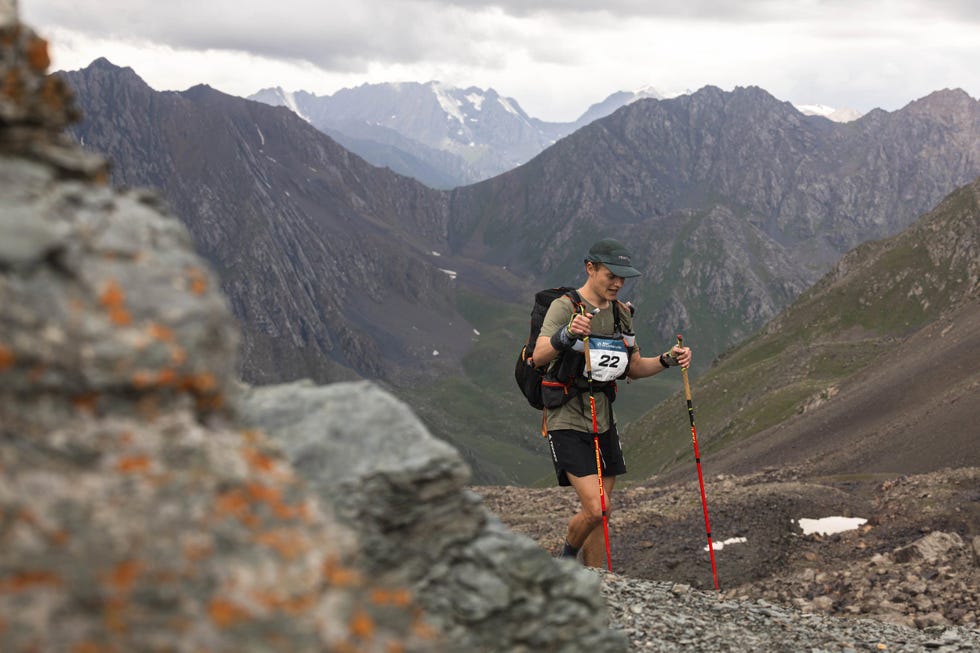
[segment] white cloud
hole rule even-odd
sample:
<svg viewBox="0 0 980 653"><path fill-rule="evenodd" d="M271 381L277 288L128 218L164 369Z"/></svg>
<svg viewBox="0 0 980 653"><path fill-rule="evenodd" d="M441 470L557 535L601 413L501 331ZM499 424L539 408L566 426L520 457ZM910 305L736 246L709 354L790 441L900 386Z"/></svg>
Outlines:
<svg viewBox="0 0 980 653"><path fill-rule="evenodd" d="M100 56L132 68L155 89L180 89L204 82L230 93L246 96L267 85L325 93L367 82L437 80L460 86L492 87L505 96L516 98L530 115L551 120L572 119L611 92L651 85L668 93L711 84L727 88L757 84L783 100L869 110L877 106L891 110L941 87L961 87L975 97L980 96L980 39L976 39L980 4L963 0L811 0L785 1L699 0L659 3L636 0L612 0L602 3L573 0L364 0L357 2L286 0L266 3L223 0L152 2L139 0L21 0L22 18L51 39L54 68L78 69Z"/></svg>

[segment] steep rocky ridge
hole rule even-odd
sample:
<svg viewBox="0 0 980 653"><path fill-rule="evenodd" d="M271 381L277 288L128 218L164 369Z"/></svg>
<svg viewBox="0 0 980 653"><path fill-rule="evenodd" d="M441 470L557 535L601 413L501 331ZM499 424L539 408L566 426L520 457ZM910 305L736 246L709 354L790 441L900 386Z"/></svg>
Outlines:
<svg viewBox="0 0 980 653"><path fill-rule="evenodd" d="M658 347L679 330L691 332L709 359L760 326L827 270L845 252L864 241L896 233L939 202L946 193L980 175L980 103L960 91L940 91L895 113L875 112L844 126L804 115L758 88L740 88L730 93L711 87L671 100L641 100L570 135L526 165L491 180L455 191L451 240L464 254L494 260L554 283L574 276L586 245L600 234L616 234L632 243L646 275L632 288L644 333L655 333Z"/></svg>
<svg viewBox="0 0 980 653"><path fill-rule="evenodd" d="M80 141L108 152L114 161L113 182L124 185L159 187L188 225L201 252L217 267L236 314L244 318L244 375L251 380L266 381L303 374L314 378L351 377L351 373L382 379L400 365L406 367L431 359L432 346L422 355L401 333L412 328L431 333L446 358L468 343L445 325L462 319L454 312L452 283L431 253L447 249L444 197L404 178L374 169L285 110L240 100L200 85L183 93L156 93L131 72L100 59L83 72L65 75L80 97L85 119L74 130Z"/></svg>

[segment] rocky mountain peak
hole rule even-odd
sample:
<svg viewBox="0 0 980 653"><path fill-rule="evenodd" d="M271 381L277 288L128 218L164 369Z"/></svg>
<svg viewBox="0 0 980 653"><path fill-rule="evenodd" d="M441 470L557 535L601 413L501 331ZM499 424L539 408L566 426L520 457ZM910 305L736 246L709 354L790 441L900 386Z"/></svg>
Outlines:
<svg viewBox="0 0 980 653"><path fill-rule="evenodd" d="M949 110L970 110L977 105L980 101L971 97L967 92L960 88L938 90L911 102L906 107L911 111L928 111L945 112Z"/></svg>

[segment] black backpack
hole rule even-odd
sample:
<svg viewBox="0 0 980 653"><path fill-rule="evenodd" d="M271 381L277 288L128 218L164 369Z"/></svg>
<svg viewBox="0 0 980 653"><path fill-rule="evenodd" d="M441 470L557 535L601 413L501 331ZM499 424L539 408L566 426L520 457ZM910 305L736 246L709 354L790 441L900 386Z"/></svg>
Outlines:
<svg viewBox="0 0 980 653"><path fill-rule="evenodd" d="M576 386L573 370L581 368L582 354L566 352L569 356L562 354L555 376L546 376L546 367L538 368L534 366L532 358L535 345L546 314L552 302L563 296L569 297L575 307L581 306L583 301L577 290L567 287L559 287L541 290L535 294L535 300L531 313L529 336L521 350L515 365L515 377L517 384L530 405L535 409L542 410L546 404L550 409L565 403L581 392L582 388ZM610 402L615 401L617 388L615 381L597 384L595 389L605 392ZM613 314L616 333L620 331L620 307L618 301L613 303ZM627 303L630 314L633 315L633 306Z"/></svg>
<svg viewBox="0 0 980 653"><path fill-rule="evenodd" d="M532 359L534 348L542 326L545 315L553 301L563 296L568 296L575 305L583 304L581 298L575 289L567 287L558 287L541 290L535 294L535 300L531 313L529 337L521 350L515 365L515 378L518 386L531 406L540 410L544 407L542 399L542 382L544 378L544 368L535 368Z"/></svg>

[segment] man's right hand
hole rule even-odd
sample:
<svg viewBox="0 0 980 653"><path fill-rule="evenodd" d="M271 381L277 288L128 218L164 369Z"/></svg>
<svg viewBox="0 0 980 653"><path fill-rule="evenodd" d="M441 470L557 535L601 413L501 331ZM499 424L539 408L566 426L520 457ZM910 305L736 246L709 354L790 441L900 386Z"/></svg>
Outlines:
<svg viewBox="0 0 980 653"><path fill-rule="evenodd" d="M591 313L575 313L567 328L568 328L572 336L579 339L583 339L591 335L591 321L594 315Z"/></svg>

